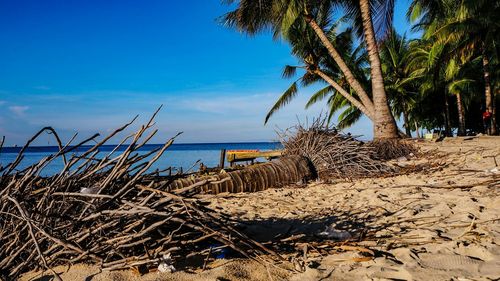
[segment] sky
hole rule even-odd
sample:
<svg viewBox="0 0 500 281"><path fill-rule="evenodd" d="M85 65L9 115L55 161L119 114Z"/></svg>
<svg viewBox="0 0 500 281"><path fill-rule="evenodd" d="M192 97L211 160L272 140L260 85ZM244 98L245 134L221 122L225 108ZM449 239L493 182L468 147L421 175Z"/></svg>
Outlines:
<svg viewBox="0 0 500 281"><path fill-rule="evenodd" d="M77 132L80 139L97 132L106 134L139 115L137 126L148 119L159 106L164 105L155 121L159 133L152 139L152 143L161 143L178 132L184 132L177 142L226 142L271 141L276 139L275 130L288 128L300 121L304 122L327 111L323 103L306 110L303 107L315 88L301 89L296 99L289 105L281 110L264 127L264 117L275 101L293 81L280 78L285 64L297 64L286 42L272 40L270 33L251 37L223 26L216 19L231 9L217 0L173 1L91 0L82 1L69 0L0 0L0 136L6 136L6 145L22 145L43 126L53 126L64 141ZM404 16L410 0L398 0L396 7L394 23L398 33L408 32L409 28ZM367 119L363 119L348 131L369 139L372 135L372 127ZM35 145L55 145L50 136L42 136Z"/></svg>

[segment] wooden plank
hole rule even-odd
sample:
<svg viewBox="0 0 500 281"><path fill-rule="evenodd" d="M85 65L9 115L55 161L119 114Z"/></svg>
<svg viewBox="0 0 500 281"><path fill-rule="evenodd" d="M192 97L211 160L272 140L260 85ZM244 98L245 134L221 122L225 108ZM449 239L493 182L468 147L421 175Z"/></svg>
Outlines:
<svg viewBox="0 0 500 281"><path fill-rule="evenodd" d="M273 150L271 151L227 151L227 158L228 162L243 161L248 161L253 160L257 158L265 158L270 159L279 157L283 154L281 150Z"/></svg>
<svg viewBox="0 0 500 281"><path fill-rule="evenodd" d="M225 164L224 162L225 162L226 149L222 149L220 153L220 155L219 168L223 169Z"/></svg>

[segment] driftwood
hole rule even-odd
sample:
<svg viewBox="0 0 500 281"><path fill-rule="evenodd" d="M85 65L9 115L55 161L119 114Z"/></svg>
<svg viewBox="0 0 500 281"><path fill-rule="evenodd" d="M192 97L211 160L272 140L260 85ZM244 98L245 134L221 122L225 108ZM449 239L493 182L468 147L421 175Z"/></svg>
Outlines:
<svg viewBox="0 0 500 281"><path fill-rule="evenodd" d="M275 161L249 166L239 170L224 172L212 176L181 178L171 183L168 190L181 190L186 187L193 186L197 187L197 192L202 191L206 193L217 194L223 192L254 192L264 190L271 187L279 187L300 182L305 182L315 177L315 171L308 159L299 155L294 155L280 158Z"/></svg>
<svg viewBox="0 0 500 281"><path fill-rule="evenodd" d="M161 147L145 153L137 151L158 131L152 127L154 116L135 132L123 138L119 145L127 143L125 150L119 151L119 146L109 154L101 158L97 157L100 146L130 126L135 119L98 141L97 134L77 144L72 144L73 138L66 144L62 144L53 128L44 128L29 140L12 163L0 168L0 279L12 280L24 272L40 268L48 270L57 265L87 262L98 264L106 271L134 267L157 267L170 254L176 267L188 266L190 259L204 260L211 248L231 248L234 254L257 260L262 263L283 261L282 257L271 249L255 241L233 228L229 218L203 206L203 202L190 196L197 191L200 182L172 191L168 187L176 179L172 177L156 177L158 171L151 172L150 168L174 141L175 137L169 140ZM59 145L59 151L26 168L18 170L24 151L42 132L48 132L55 137ZM38 176L48 164L60 158L66 165L58 174L48 177ZM300 162L296 174L303 175L303 161L291 162L291 167ZM97 143L85 151L78 149L93 140ZM240 179L256 173L239 172ZM278 169L279 165L273 165L267 170ZM205 184L209 184L214 179L207 179Z"/></svg>

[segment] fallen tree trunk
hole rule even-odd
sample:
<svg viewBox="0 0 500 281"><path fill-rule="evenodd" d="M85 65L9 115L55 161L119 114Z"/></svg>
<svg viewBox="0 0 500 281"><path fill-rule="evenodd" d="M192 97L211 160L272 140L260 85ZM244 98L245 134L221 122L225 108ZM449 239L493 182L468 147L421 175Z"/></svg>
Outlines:
<svg viewBox="0 0 500 281"><path fill-rule="evenodd" d="M191 186L196 185L197 191L202 191L206 193L215 194L226 192L234 193L241 192L254 192L264 190L273 187L279 187L299 182L303 182L316 177L315 171L309 160L304 157L295 155L293 156L283 157L275 161L249 166L242 169L212 176L185 178L177 179L169 185L169 190L179 190Z"/></svg>

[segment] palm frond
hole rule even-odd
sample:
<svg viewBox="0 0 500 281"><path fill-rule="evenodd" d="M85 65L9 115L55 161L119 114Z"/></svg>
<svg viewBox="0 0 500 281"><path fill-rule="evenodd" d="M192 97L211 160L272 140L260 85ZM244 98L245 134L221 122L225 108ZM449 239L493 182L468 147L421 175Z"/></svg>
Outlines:
<svg viewBox="0 0 500 281"><path fill-rule="evenodd" d="M354 107L348 107L339 115L338 119L338 123L337 125L339 129L343 129L347 128L351 126L359 120L362 116L362 112L358 109Z"/></svg>
<svg viewBox="0 0 500 281"><path fill-rule="evenodd" d="M393 27L394 10L395 0L374 0L373 15L372 14L374 30L378 43L384 40L391 31Z"/></svg>
<svg viewBox="0 0 500 281"><path fill-rule="evenodd" d="M282 34L285 38L287 37L289 33L288 32L291 26L295 23L302 11L301 6L298 1L288 1L288 3L284 3L285 7L285 12L281 20L281 30Z"/></svg>
<svg viewBox="0 0 500 281"><path fill-rule="evenodd" d="M307 103L305 107L307 109L314 104L324 99L330 94L333 92L334 92L334 90L332 86L328 86L321 89L312 95Z"/></svg>
<svg viewBox="0 0 500 281"><path fill-rule="evenodd" d="M283 78L290 78L296 75L297 66L286 65L283 70L282 75Z"/></svg>
<svg viewBox="0 0 500 281"><path fill-rule="evenodd" d="M280 109L286 105L297 95L298 91L297 82L294 82L280 97L276 102L272 108L270 110L267 115L266 115L264 124L267 124L268 121L273 114Z"/></svg>

